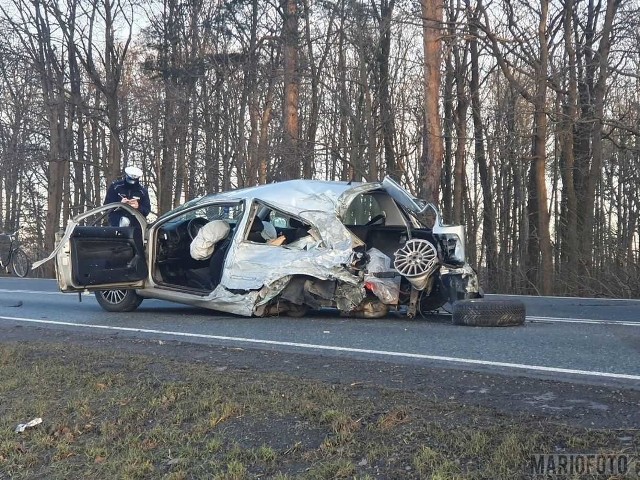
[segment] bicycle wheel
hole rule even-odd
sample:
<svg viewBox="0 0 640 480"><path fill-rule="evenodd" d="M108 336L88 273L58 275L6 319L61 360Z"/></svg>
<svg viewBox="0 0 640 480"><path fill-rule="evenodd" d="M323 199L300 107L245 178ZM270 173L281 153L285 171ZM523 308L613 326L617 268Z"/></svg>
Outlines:
<svg viewBox="0 0 640 480"><path fill-rule="evenodd" d="M22 278L28 275L31 264L29 259L25 252L19 248L12 253L12 257L11 262L13 271L15 275Z"/></svg>

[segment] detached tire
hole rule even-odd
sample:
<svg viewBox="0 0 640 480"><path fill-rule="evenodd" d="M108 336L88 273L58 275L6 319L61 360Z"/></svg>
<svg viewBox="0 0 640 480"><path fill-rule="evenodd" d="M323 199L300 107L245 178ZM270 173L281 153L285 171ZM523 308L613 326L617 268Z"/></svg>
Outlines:
<svg viewBox="0 0 640 480"><path fill-rule="evenodd" d="M103 309L109 312L129 312L135 310L141 303L143 299L133 290L101 290L95 292L95 296L98 302Z"/></svg>
<svg viewBox="0 0 640 480"><path fill-rule="evenodd" d="M452 323L456 325L479 326L495 327L502 326L515 326L524 324L526 314L524 304L516 300L494 300L474 299L472 300L461 300L454 303L453 308Z"/></svg>

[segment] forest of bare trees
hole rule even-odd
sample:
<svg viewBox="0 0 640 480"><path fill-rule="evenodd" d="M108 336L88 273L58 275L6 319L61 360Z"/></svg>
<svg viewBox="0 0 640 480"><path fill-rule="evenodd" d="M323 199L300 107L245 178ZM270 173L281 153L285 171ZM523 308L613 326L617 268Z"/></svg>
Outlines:
<svg viewBox="0 0 640 480"><path fill-rule="evenodd" d="M128 164L141 167L153 199L153 214L160 214L189 199L207 193L286 179L305 178L369 181L392 175L417 196L438 202L448 223L466 224L471 264L477 266L485 289L492 292L634 297L640 292L639 198L640 172L640 1L634 0L283 0L272 2L251 0L93 0L0 0L0 232L23 228L21 236L31 255L37 259L53 248L55 235L70 217L100 204L107 186Z"/></svg>

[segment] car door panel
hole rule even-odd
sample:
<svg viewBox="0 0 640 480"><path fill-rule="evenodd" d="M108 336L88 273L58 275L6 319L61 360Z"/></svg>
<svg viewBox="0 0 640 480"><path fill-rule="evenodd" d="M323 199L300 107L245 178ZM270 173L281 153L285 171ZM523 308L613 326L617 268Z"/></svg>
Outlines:
<svg viewBox="0 0 640 480"><path fill-rule="evenodd" d="M65 232L57 242L55 249L45 258L33 264L33 268L37 268L50 260L55 259L55 270L59 288L64 292L74 292L88 290L98 290L143 288L148 274L144 237L147 227L146 219L137 210L126 204L115 203L101 206L78 215L68 222ZM125 210L138 222L134 227L108 227L100 225L109 212L120 208Z"/></svg>
<svg viewBox="0 0 640 480"><path fill-rule="evenodd" d="M147 266L144 254L141 229L132 227L112 227L76 226L70 238L70 247L72 262L72 272L74 284L78 286L91 286L143 280L147 274Z"/></svg>

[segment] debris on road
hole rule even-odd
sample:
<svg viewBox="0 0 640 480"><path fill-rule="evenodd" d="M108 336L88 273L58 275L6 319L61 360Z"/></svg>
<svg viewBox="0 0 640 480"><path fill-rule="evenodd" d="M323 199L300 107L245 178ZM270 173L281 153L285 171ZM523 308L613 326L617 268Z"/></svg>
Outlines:
<svg viewBox="0 0 640 480"><path fill-rule="evenodd" d="M4 301L0 302L0 307L21 307L23 304L23 302L19 300L15 301Z"/></svg>

